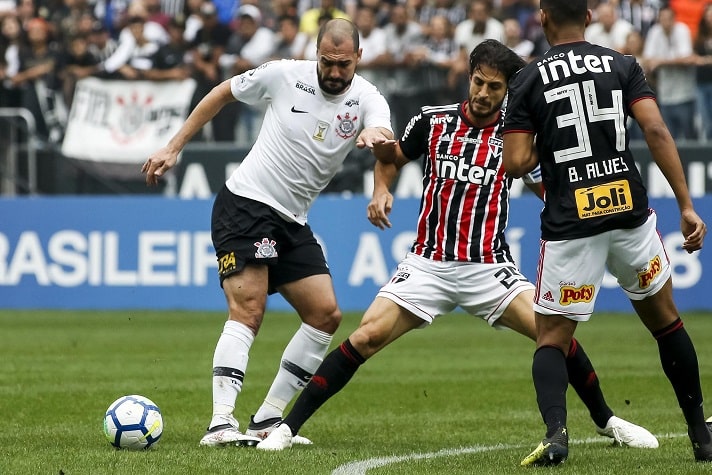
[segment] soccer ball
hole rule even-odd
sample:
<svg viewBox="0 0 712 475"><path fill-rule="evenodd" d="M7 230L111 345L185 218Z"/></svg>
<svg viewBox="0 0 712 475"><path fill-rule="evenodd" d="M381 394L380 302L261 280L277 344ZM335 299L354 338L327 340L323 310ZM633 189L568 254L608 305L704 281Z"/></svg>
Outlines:
<svg viewBox="0 0 712 475"><path fill-rule="evenodd" d="M145 449L150 447L158 442L163 432L163 422L161 412L157 405L146 397L138 395L127 395L119 398L110 405L105 414L103 425L104 434L113 447L135 450Z"/></svg>

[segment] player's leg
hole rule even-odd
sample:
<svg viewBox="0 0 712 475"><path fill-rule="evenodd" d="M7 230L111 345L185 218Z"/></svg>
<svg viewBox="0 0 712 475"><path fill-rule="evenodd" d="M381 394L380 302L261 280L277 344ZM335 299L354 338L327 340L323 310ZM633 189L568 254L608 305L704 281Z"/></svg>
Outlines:
<svg viewBox="0 0 712 475"><path fill-rule="evenodd" d="M341 314L338 308L330 274L317 274L280 286L279 291L296 310L303 322L286 347L282 355L278 372L261 406L251 419L247 434L263 439L282 422L283 411L298 391L303 389L321 363L326 353L341 319ZM294 443L311 444L309 440L301 436L295 438Z"/></svg>
<svg viewBox="0 0 712 475"><path fill-rule="evenodd" d="M332 340L332 336L341 322L341 313L338 307L329 270L322 250L308 225L286 224L283 230L286 237L276 266L270 270L270 291L278 291L297 312L303 322L284 350L276 376L261 406L252 417L247 434L263 438L281 423L284 409L298 391L304 388L323 359ZM300 437L295 439L295 443L312 443L307 439Z"/></svg>
<svg viewBox="0 0 712 475"><path fill-rule="evenodd" d="M213 357L213 415L207 432L199 444L212 446L257 439L244 436L238 429L239 425L233 416L236 399L241 390L248 361L249 350L260 327L264 313L269 283L268 265L274 264L282 243L274 237L276 228L283 222L267 205L234 195L224 186L217 194L213 207L211 221L211 235L218 262L218 273L228 307L228 319L218 340ZM256 254L255 241L269 243Z"/></svg>
<svg viewBox="0 0 712 475"><path fill-rule="evenodd" d="M566 360L578 321L587 321L592 313L597 292L600 287L605 269L605 261L600 257L607 255L607 240L606 232L589 238L563 241L540 241L539 276L534 297L535 322L537 331L536 349L532 365L532 372L539 410L546 425L546 435L537 448L522 461L522 465L554 465L563 462L568 457L568 442L566 394L568 383L568 369Z"/></svg>
<svg viewBox="0 0 712 475"><path fill-rule="evenodd" d="M618 444L638 448L658 448L658 441L647 429L631 423L614 415L613 411L607 404L599 383L597 375L592 363L581 344L574 338L571 343L566 359L567 372L570 384L586 406L599 434L612 438ZM499 319L498 323L514 330L536 341L536 332L533 305L534 290L523 290L509 303Z"/></svg>
<svg viewBox="0 0 712 475"><path fill-rule="evenodd" d="M637 314L656 340L663 369L673 388L685 418L695 458L699 461L712 461L712 435L705 423L702 403L703 399L700 381L698 361L694 346L683 324L673 300L670 264L660 237L656 230L656 217L653 212L646 223L636 228L615 233L608 266L630 299Z"/></svg>
<svg viewBox="0 0 712 475"><path fill-rule="evenodd" d="M451 263L436 263L424 258L410 254L399 265L392 279L383 286L362 319L358 328L338 347L328 354L284 420L284 424L271 433L257 448L267 450L281 450L292 445L291 434L295 435L312 414L331 397L342 389L366 360L406 332L432 322L435 317L451 310L455 307L453 293L456 288L452 281Z"/></svg>
<svg viewBox="0 0 712 475"><path fill-rule="evenodd" d="M215 446L250 440L238 431L239 424L233 416L236 400L241 390L248 361L248 354L263 317L267 293L267 265L247 265L242 271L230 275L222 283L228 306L229 317L218 340L213 357L213 414L205 436L200 440L201 445Z"/></svg>
<svg viewBox="0 0 712 475"><path fill-rule="evenodd" d="M274 431L262 442L258 445L258 449L267 450L280 450L288 448L302 426L325 402L340 391L348 383L359 368L368 358L408 331L422 325L423 321L389 299L377 297L364 315L360 325L341 345L329 353L314 374L310 382L298 397L283 424Z"/></svg>

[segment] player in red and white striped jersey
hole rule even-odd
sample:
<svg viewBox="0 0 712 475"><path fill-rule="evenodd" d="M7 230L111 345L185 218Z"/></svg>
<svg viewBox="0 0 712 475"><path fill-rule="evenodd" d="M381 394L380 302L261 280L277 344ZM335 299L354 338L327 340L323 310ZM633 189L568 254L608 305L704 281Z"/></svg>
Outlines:
<svg viewBox="0 0 712 475"><path fill-rule="evenodd" d="M533 285L517 270L504 236L508 214L508 196L511 180L502 169L502 109L507 93L507 80L525 64L516 54L497 41L491 40L479 44L470 55L469 98L459 104L425 107L409 121L399 142L377 145L372 149L377 157L373 198L368 207L368 217L372 224L382 229L390 227L389 215L393 205L393 197L389 190L401 166L424 155L423 193L418 220L416 241L390 281L382 288L364 316L358 329L326 357L282 424L256 447L265 450L280 450L291 446L293 437L316 410L343 387L368 358L410 330L424 326L458 307L494 326L510 328L534 340L536 336L533 306ZM645 429L617 417L605 402L593 366L579 344L572 346L567 359L570 381L587 407L599 433L614 438L619 444L652 449L658 446L656 438ZM538 173L524 180L541 196Z"/></svg>

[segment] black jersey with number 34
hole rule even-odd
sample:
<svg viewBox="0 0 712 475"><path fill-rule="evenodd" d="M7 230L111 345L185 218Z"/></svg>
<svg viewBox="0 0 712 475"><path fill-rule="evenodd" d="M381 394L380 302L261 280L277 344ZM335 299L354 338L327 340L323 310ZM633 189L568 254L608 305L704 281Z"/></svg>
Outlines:
<svg viewBox="0 0 712 475"><path fill-rule="evenodd" d="M536 145L547 199L542 214L542 239L559 240L585 237L613 229L636 227L644 222L648 213L647 194L629 148L626 124L632 104L641 99L655 97L634 57L622 55L612 50L583 41L554 46L541 58L527 65L511 80L504 132L532 132L536 134Z"/></svg>

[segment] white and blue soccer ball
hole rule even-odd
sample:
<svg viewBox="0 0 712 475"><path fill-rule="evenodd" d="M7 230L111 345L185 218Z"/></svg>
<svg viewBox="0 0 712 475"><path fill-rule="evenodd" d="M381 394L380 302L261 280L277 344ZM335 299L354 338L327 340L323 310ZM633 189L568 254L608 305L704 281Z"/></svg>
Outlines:
<svg viewBox="0 0 712 475"><path fill-rule="evenodd" d="M141 395L127 395L119 398L110 405L105 414L103 425L104 434L113 447L125 449L136 450L149 448L158 442L163 432L163 423L161 411L153 401Z"/></svg>

